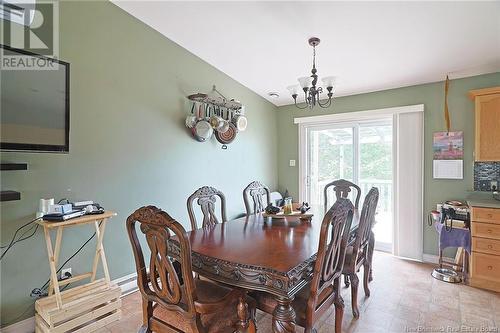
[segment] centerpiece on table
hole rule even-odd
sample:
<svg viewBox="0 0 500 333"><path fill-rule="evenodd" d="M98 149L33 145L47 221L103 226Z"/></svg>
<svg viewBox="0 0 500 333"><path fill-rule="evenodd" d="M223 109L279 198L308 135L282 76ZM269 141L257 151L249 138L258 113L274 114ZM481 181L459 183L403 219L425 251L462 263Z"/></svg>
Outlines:
<svg viewBox="0 0 500 333"><path fill-rule="evenodd" d="M308 212L311 208L308 203L304 202L300 205L292 203L292 198L285 198L283 201L284 204L283 207L278 207L270 203L266 208L263 214L264 217L268 217L280 219L284 219L288 217L294 217L298 218L302 220L306 220L310 221L314 215Z"/></svg>

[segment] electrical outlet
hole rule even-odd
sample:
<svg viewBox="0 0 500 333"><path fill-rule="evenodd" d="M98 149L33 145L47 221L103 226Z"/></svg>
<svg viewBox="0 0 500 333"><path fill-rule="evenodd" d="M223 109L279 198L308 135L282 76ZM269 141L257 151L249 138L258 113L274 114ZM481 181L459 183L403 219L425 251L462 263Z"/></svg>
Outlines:
<svg viewBox="0 0 500 333"><path fill-rule="evenodd" d="M69 273L69 277L73 276L72 275L72 269L70 268L63 268L60 272L60 278L61 280L66 279L68 278L67 273Z"/></svg>
<svg viewBox="0 0 500 333"><path fill-rule="evenodd" d="M499 181L493 180L491 181L490 182L490 187L492 191L498 191L498 182Z"/></svg>
<svg viewBox="0 0 500 333"><path fill-rule="evenodd" d="M289 166L292 167L294 167L296 165L296 161L294 160L290 160L289 162Z"/></svg>

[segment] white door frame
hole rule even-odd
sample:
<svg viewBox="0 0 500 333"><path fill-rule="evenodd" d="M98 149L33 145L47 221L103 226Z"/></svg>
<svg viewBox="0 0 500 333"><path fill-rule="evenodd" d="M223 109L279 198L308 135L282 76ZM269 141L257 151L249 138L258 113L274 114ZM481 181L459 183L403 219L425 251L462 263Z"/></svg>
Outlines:
<svg viewBox="0 0 500 333"><path fill-rule="evenodd" d="M423 104L404 106L352 112L305 117L294 118L294 123L298 124L299 144L299 201L305 200L307 196L307 184L310 180L308 178L308 166L307 159L308 155L307 138L308 132L312 129L316 129L337 127L350 123L371 122L389 118L393 118L393 194L392 198L393 202L393 244L392 252L398 254L399 233L397 219L399 214L398 209L398 192L397 194L399 173L398 168L398 149L397 145L398 135L397 131L399 119L398 115L406 113L423 112L425 108ZM419 204L422 206L422 221L423 219L423 178L424 162L422 158L421 201ZM424 145L422 141L422 157L423 156ZM422 254L416 256L422 258Z"/></svg>

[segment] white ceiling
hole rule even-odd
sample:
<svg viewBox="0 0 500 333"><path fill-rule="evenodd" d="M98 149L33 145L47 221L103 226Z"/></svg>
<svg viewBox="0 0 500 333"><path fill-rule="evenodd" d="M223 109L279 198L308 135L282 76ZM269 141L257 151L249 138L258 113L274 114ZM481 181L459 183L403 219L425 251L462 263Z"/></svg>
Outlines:
<svg viewBox="0 0 500 333"><path fill-rule="evenodd" d="M333 75L338 77L336 95L348 95L443 80L447 73L454 78L500 71L500 1L480 2L476 1L466 2L453 1L447 2L290 2L286 1L274 2L212 2L131 1L113 0L114 3L183 47L278 106L294 102L285 87L297 83L297 77L309 75L312 61L312 49L306 41L312 36L321 37L321 44L317 48L317 65L319 77ZM267 95L272 91L278 92L281 96L275 100Z"/></svg>

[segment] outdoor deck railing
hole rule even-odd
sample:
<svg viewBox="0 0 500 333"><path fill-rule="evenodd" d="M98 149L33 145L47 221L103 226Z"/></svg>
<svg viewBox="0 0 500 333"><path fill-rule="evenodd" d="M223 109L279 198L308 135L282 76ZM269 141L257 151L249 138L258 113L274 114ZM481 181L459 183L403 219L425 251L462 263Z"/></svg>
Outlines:
<svg viewBox="0 0 500 333"><path fill-rule="evenodd" d="M363 202L364 197L372 187L377 187L379 191L379 199L377 211L380 212L392 212L392 180L363 179L357 184L361 189L360 209ZM314 196L311 200L313 204L323 204L323 193L325 185L332 181L330 180L324 180L317 182L311 182L311 192ZM329 191L329 202L333 203L332 199L333 193L333 189ZM353 200L352 196L350 199Z"/></svg>

